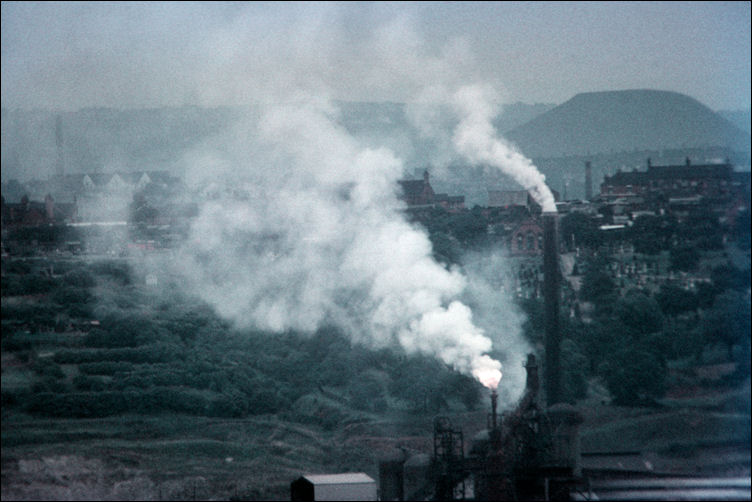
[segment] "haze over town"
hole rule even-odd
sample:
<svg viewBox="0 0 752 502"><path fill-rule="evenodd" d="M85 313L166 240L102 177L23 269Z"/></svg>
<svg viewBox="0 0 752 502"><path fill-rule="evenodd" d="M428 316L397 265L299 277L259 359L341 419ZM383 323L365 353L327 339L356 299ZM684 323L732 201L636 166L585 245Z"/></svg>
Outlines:
<svg viewBox="0 0 752 502"><path fill-rule="evenodd" d="M561 103L581 92L645 88L676 91L691 96L716 111L750 108L750 7L748 2L256 2L133 3L129 2L2 2L2 107L72 110L84 107L152 107L190 105L209 106L249 104L303 93L321 95L338 100L411 102L427 87L438 83L485 82L495 87L502 102Z"/></svg>
<svg viewBox="0 0 752 502"><path fill-rule="evenodd" d="M750 478L750 3L744 2L2 2L2 295L3 499L283 499L321 478L298 477L311 472L345 472L343 480L364 480L385 499L449 499L458 493L479 499L610 498L608 484L626 475L625 494L659 484L664 497L711 484L747 501ZM411 487L407 467L420 466Z"/></svg>

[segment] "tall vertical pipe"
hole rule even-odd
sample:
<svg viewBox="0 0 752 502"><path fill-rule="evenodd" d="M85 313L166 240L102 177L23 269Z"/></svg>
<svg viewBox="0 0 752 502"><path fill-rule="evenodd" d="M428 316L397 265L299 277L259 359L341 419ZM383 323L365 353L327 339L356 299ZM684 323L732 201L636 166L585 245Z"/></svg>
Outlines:
<svg viewBox="0 0 752 502"><path fill-rule="evenodd" d="M560 284L560 274L558 248L558 215L554 212L543 212L543 248L545 320L545 372L544 376L545 382L546 400L548 407L561 401L561 374L560 351L561 338L559 320Z"/></svg>
<svg viewBox="0 0 752 502"><path fill-rule="evenodd" d="M588 201L592 199L592 169L590 161L586 161L585 166L585 196Z"/></svg>
<svg viewBox="0 0 752 502"><path fill-rule="evenodd" d="M55 174L59 176L64 175L64 166L63 137L62 120L60 115L57 115L55 121L55 129L56 151Z"/></svg>
<svg viewBox="0 0 752 502"><path fill-rule="evenodd" d="M491 420L491 429L495 429L498 427L497 416L497 405L498 395L496 390L492 390L491 395L491 405L492 409Z"/></svg>

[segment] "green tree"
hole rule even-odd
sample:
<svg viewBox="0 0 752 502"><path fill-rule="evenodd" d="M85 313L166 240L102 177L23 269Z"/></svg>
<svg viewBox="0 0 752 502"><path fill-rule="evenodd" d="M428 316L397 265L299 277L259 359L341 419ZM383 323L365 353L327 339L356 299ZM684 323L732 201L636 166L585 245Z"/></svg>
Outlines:
<svg viewBox="0 0 752 502"><path fill-rule="evenodd" d="M597 249L603 242L603 236L598 227L598 222L593 218L583 213L576 212L565 215L560 221L559 232L562 240L569 248L582 246Z"/></svg>
<svg viewBox="0 0 752 502"><path fill-rule="evenodd" d="M661 331L663 324L663 315L657 301L641 292L637 290L631 290L618 300L615 306L615 313L620 322L638 337L649 333L653 333Z"/></svg>
<svg viewBox="0 0 752 502"><path fill-rule="evenodd" d="M699 306L698 295L690 291L684 289L672 284L667 285L662 285L655 297L663 313L668 316L675 316L687 312L695 311Z"/></svg>
<svg viewBox="0 0 752 502"><path fill-rule="evenodd" d="M645 215L637 217L630 228L629 235L634 246L636 252L653 255L657 254L662 250L670 248L671 238L674 232L674 221L668 218L656 216Z"/></svg>
<svg viewBox="0 0 752 502"><path fill-rule="evenodd" d="M598 303L611 302L613 296L616 292L616 285L608 270L608 263L604 258L591 260L587 265L579 293L581 299L587 301Z"/></svg>
<svg viewBox="0 0 752 502"><path fill-rule="evenodd" d="M619 342L615 335L614 331L605 323L597 321L583 325L578 337L584 354L587 358L589 363L590 373L594 374L601 363L605 360L606 356Z"/></svg>
<svg viewBox="0 0 752 502"><path fill-rule="evenodd" d="M563 397L565 401L573 403L578 399L585 397L587 387L588 365L588 358L581 350L577 343L570 339L564 339L561 345L561 359L563 378Z"/></svg>
<svg viewBox="0 0 752 502"><path fill-rule="evenodd" d="M743 290L750 287L750 269L740 270L732 265L727 264L716 267L711 270L711 279L713 283L718 291L724 291L730 289Z"/></svg>
<svg viewBox="0 0 752 502"><path fill-rule="evenodd" d="M735 345L744 343L750 336L750 299L747 294L731 290L717 296L712 309L706 312L702 322L703 331L708 341L724 344L728 351L729 358L733 359L733 349Z"/></svg>
<svg viewBox="0 0 752 502"><path fill-rule="evenodd" d="M432 245L433 255L436 260L448 265L459 264L461 255L461 248L446 232L436 231L429 234Z"/></svg>
<svg viewBox="0 0 752 502"><path fill-rule="evenodd" d="M718 289L713 283L702 282L697 285L697 290L696 295L699 309L708 309L714 304L715 298L720 291Z"/></svg>
<svg viewBox="0 0 752 502"><path fill-rule="evenodd" d="M670 249L670 268L673 270L689 272L696 269L700 260L700 254L697 248L693 246L683 246Z"/></svg>
<svg viewBox="0 0 752 502"><path fill-rule="evenodd" d="M750 250L752 240L751 233L752 222L750 218L750 210L746 209L738 214L734 221L732 228L732 237L736 243L742 250Z"/></svg>
<svg viewBox="0 0 752 502"><path fill-rule="evenodd" d="M600 367L599 371L613 397L616 404L627 406L650 404L657 398L661 397L665 390L665 381L667 373L667 367L652 352L638 346L627 346L611 353Z"/></svg>

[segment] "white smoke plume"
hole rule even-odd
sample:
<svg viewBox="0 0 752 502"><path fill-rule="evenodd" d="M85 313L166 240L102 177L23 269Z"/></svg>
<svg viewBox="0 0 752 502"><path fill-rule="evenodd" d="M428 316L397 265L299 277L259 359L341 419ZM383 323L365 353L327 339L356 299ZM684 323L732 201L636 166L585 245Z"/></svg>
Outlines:
<svg viewBox="0 0 752 502"><path fill-rule="evenodd" d="M545 181L545 177L532 162L504 140L497 136L491 121L496 114L493 90L486 86L471 85L461 87L453 96L453 104L460 118L460 122L453 135L453 140L456 150L472 162L488 164L498 168L526 189L541 206L544 212L556 212L555 200Z"/></svg>
<svg viewBox="0 0 752 502"><path fill-rule="evenodd" d="M406 351L427 353L494 388L499 384L501 363L488 356L493 341L474 323L470 309L458 300L468 283L458 269L447 270L433 259L431 244L425 232L405 220L397 193L404 166L389 150L363 147L335 123L336 111L327 101L305 98L262 109L259 121L249 121L219 142L200 151L191 161L214 179L229 173L234 181L232 190L216 190L202 206L189 239L172 264L183 272L191 288L215 306L219 313L242 326L253 326L273 331L293 329L308 332L328 323L340 326L356 340L378 348L398 344Z"/></svg>

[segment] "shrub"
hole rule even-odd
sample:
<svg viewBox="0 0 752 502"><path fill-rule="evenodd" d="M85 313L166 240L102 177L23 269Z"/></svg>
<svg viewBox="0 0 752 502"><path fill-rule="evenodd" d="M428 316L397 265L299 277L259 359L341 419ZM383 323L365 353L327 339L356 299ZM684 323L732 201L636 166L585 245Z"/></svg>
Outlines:
<svg viewBox="0 0 752 502"><path fill-rule="evenodd" d="M133 364L128 362L101 361L101 362L80 363L78 367L79 371L87 375L112 375L118 372L130 372L133 368Z"/></svg>
<svg viewBox="0 0 752 502"><path fill-rule="evenodd" d="M67 272L63 277L63 282L65 285L79 288L88 288L94 286L96 282L93 276L88 270L81 268Z"/></svg>
<svg viewBox="0 0 752 502"><path fill-rule="evenodd" d="M614 352L607 359L599 368L599 372L604 379L610 392L613 396L616 404L628 406L652 403L654 399L662 396L665 389L665 383L667 372L665 365L651 352L643 349L630 346Z"/></svg>
<svg viewBox="0 0 752 502"><path fill-rule="evenodd" d="M59 379L64 378L65 375L59 365L52 361L48 359L38 359L32 364L31 369L37 374L43 377L48 377L54 379Z"/></svg>
<svg viewBox="0 0 752 502"><path fill-rule="evenodd" d="M100 378L93 377L88 375L78 375L72 379L73 387L80 391L103 391L107 388L107 384Z"/></svg>

